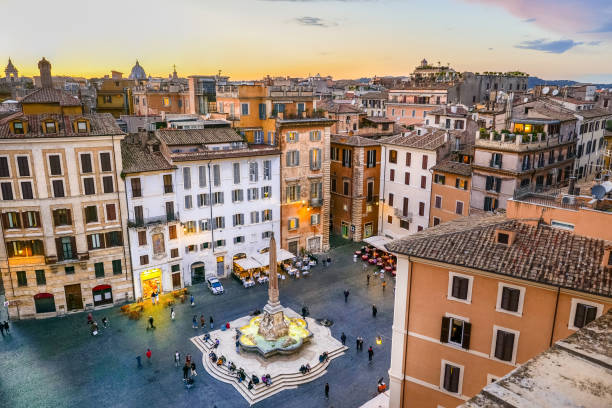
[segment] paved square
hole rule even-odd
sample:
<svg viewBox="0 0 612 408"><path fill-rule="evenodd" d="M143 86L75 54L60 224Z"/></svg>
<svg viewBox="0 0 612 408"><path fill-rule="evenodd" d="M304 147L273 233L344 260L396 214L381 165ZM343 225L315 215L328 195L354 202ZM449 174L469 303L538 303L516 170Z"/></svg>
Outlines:
<svg viewBox="0 0 612 408"><path fill-rule="evenodd" d="M186 303L175 306L176 320L171 321L169 309L160 305L147 308L141 320L133 321L120 314L118 307L94 312L94 317L99 323L104 315L110 320L110 326L95 337L90 336L85 312L61 318L12 322L10 335L0 339L0 400L3 407L79 407L83 406L118 407L249 407L248 403L232 386L214 379L199 365L195 385L190 391L184 388L181 369L174 366L173 352L190 353L199 364L201 353L189 339L205 330L192 328L192 316L203 314L208 319L212 313L216 325L250 314L255 308L261 308L267 300L267 285L246 289L233 279L222 280L226 290L225 295L213 296L202 284L190 288L196 299L196 306L192 308ZM343 331L347 337L348 350L328 366L326 374L309 383L276 394L258 403L253 407L357 407L376 395L376 381L381 377L388 378L393 310L393 285L389 284L384 292L378 279L371 279L370 286L366 286L365 271L361 262L354 263L352 255L358 244L348 244L331 250L332 266L325 268L318 265L307 278L280 281L281 304L298 311L307 304L312 318L329 318L335 322L330 331L337 340ZM355 351L355 338L360 335L365 338L364 351ZM155 318L156 330L145 330L148 314ZM375 348L374 360L369 364L366 350L371 345ZM330 399L324 399L324 384L330 383ZM144 353L148 347L152 350L151 362L147 362ZM378 335L383 336L383 345L375 345L374 338ZM379 314L373 319L371 305L376 304ZM143 359L143 368L136 367L137 354ZM344 302L343 289L350 290L348 302Z"/></svg>

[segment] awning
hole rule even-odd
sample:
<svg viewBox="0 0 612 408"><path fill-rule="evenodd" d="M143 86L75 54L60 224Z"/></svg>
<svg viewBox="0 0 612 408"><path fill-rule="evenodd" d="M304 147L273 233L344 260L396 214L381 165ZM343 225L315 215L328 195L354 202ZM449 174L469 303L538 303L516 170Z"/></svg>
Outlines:
<svg viewBox="0 0 612 408"><path fill-rule="evenodd" d="M388 250L384 246L392 241L390 238L384 236L380 236L376 235L378 236L374 236L363 239L363 241L370 245L371 245L378 249L387 252Z"/></svg>
<svg viewBox="0 0 612 408"><path fill-rule="evenodd" d="M295 258L295 255L287 250L280 248L277 252L277 261L279 262Z"/></svg>
<svg viewBox="0 0 612 408"><path fill-rule="evenodd" d="M109 285L103 284L105 285L99 285L93 288L92 287L92 291L100 291L102 290L111 289L111 286Z"/></svg>
<svg viewBox="0 0 612 408"><path fill-rule="evenodd" d="M242 269L247 270L258 268L262 266L258 261L253 258L244 258L236 260L233 262L242 268Z"/></svg>
<svg viewBox="0 0 612 408"><path fill-rule="evenodd" d="M295 256L294 254L284 249L281 248L277 250L277 262L281 262L289 259L293 259ZM269 266L269 252L261 254L257 254L254 256L259 263L263 266Z"/></svg>
<svg viewBox="0 0 612 408"><path fill-rule="evenodd" d="M41 293L34 295L34 299L55 298L54 297L54 295L49 293Z"/></svg>

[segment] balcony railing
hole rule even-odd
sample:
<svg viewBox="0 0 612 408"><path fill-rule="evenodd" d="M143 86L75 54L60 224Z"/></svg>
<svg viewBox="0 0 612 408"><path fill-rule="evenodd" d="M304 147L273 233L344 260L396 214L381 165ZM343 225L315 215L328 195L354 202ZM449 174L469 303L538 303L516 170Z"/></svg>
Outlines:
<svg viewBox="0 0 612 408"><path fill-rule="evenodd" d="M179 220L179 213L170 213L163 215L154 217L150 217L137 219L128 219L128 228L135 228L142 227L150 225L171 222Z"/></svg>
<svg viewBox="0 0 612 408"><path fill-rule="evenodd" d="M310 201L310 206L314 208L317 208L322 206L323 202L324 201L320 198L311 198Z"/></svg>
<svg viewBox="0 0 612 408"><path fill-rule="evenodd" d="M413 214L409 212L408 211L405 215L402 209L394 208L394 213L396 217L400 218L400 219L408 222L412 222Z"/></svg>

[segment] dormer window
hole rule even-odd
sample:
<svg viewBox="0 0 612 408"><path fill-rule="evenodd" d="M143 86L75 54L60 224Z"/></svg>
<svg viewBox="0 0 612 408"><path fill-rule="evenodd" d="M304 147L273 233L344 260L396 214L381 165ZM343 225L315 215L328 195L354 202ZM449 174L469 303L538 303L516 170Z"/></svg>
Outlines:
<svg viewBox="0 0 612 408"><path fill-rule="evenodd" d="M514 231L502 230L496 230L495 235L495 239L496 243L510 246L513 242L516 234Z"/></svg>
<svg viewBox="0 0 612 408"><path fill-rule="evenodd" d="M85 121L77 121L77 129L78 133L83 133L87 132L87 122Z"/></svg>
<svg viewBox="0 0 612 408"><path fill-rule="evenodd" d="M17 134L23 134L24 132L24 127L23 122L18 121L14 121L13 124L14 133Z"/></svg>
<svg viewBox="0 0 612 408"><path fill-rule="evenodd" d="M45 129L45 133L56 133L56 126L55 122L51 122L51 121L49 122L45 122L44 125Z"/></svg>

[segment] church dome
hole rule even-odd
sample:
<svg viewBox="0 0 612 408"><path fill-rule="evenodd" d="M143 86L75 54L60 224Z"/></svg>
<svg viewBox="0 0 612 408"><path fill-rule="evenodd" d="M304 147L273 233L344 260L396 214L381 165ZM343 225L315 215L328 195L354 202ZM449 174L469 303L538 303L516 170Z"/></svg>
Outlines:
<svg viewBox="0 0 612 408"><path fill-rule="evenodd" d="M129 79L136 79L134 80L146 79L146 74L143 68L142 68L137 60L131 71L130 76L129 74Z"/></svg>

